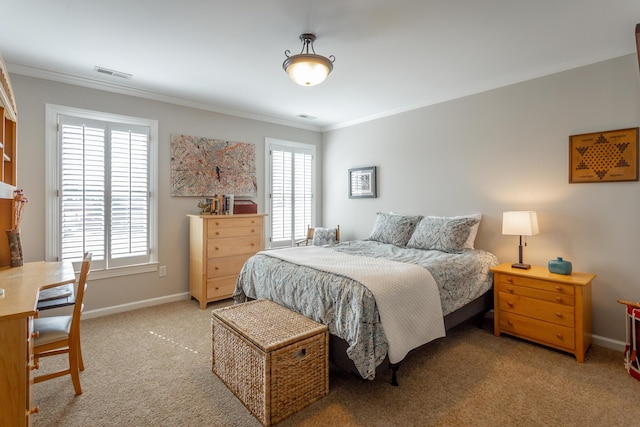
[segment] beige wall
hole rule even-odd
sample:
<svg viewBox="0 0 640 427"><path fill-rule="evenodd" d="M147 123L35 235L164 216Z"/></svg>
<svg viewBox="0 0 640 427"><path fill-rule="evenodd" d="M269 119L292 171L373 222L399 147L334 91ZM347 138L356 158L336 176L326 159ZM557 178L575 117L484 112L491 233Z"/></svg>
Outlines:
<svg viewBox="0 0 640 427"><path fill-rule="evenodd" d="M268 137L321 145L320 133L148 100L13 74L11 76L19 112L18 132L19 138L18 167L18 182L30 199L21 228L25 261L43 260L45 255L44 142L45 104L48 103L159 120L159 237L159 264L167 266L167 277L160 278L157 273L151 273L93 281L86 297L86 309L90 312L120 306L116 311L183 296L188 290L188 224L186 213L198 213L198 198L174 197L170 196L170 169L169 146L171 134L177 133L255 143L259 197L255 198L260 211L264 213L264 139Z"/></svg>
<svg viewBox="0 0 640 427"><path fill-rule="evenodd" d="M640 264L638 258L640 239L640 182L581 184L568 184L568 135L640 126L640 77L636 54L623 57L354 126L327 132L323 135L324 197L324 223L340 225L343 240L367 238L378 210L437 215L453 215L480 212L484 215L476 242L477 247L493 251L501 262L516 262L518 236L501 236L501 212L508 210L534 210L538 212L541 234L528 238L529 246L525 248L525 262L546 266L548 260L561 256L573 263L574 270L598 274L593 286L593 329L598 339L624 341L625 328L623 307L616 303L617 298L640 300ZM347 199L347 169L372 165L378 166L379 197L375 199Z"/></svg>

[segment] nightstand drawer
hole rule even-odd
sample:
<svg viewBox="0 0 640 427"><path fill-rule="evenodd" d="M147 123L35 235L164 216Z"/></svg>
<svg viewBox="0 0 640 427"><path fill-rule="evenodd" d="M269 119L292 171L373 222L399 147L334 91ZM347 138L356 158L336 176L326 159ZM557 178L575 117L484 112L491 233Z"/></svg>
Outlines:
<svg viewBox="0 0 640 427"><path fill-rule="evenodd" d="M500 327L503 332L555 347L562 348L572 351L575 349L575 329L511 313L503 312L500 318Z"/></svg>
<svg viewBox="0 0 640 427"><path fill-rule="evenodd" d="M517 285L545 291L555 292L566 295L574 295L575 290L574 286L566 284L533 278L524 277L513 275L497 274L498 283L508 285Z"/></svg>
<svg viewBox="0 0 640 427"><path fill-rule="evenodd" d="M574 297L573 293L563 292L553 292L530 287L522 286L502 282L498 284L498 291L509 294L529 297L550 302L572 306L574 306Z"/></svg>
<svg viewBox="0 0 640 427"><path fill-rule="evenodd" d="M574 314L575 310L573 306L569 306L511 294L500 292L499 297L499 310L533 318L573 328L574 326Z"/></svg>

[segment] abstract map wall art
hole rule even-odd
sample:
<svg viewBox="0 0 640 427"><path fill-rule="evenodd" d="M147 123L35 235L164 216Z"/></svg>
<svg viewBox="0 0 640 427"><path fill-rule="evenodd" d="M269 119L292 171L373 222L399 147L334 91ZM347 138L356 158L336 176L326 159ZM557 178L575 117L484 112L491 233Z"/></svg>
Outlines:
<svg viewBox="0 0 640 427"><path fill-rule="evenodd" d="M255 153L255 144L183 135L175 135L171 134L171 196L189 196L198 197L228 194L239 196L253 197L257 195L257 187Z"/></svg>

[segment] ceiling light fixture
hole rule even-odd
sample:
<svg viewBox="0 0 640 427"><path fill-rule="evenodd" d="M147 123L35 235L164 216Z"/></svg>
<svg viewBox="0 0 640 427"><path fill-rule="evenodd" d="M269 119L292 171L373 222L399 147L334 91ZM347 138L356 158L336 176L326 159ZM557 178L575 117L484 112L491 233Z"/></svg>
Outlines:
<svg viewBox="0 0 640 427"><path fill-rule="evenodd" d="M300 40L304 43L300 54L290 56L290 51L286 49L285 54L287 57L283 64L283 68L290 77L293 82L303 86L314 86L323 82L332 70L335 59L333 55L326 57L316 54L313 47L313 42L317 39L314 34L305 33L300 35Z"/></svg>

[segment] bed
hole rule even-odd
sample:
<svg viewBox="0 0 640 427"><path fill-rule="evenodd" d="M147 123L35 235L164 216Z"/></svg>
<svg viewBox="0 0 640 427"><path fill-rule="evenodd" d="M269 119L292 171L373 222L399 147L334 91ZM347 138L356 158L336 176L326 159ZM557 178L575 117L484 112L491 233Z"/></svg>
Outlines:
<svg viewBox="0 0 640 427"><path fill-rule="evenodd" d="M407 354L435 339L444 336L446 330L472 317L482 314L491 308L492 267L497 265L497 258L489 252L473 247L480 219L479 215L452 217L431 217L378 213L369 239L344 242L335 245L302 247L262 251L247 260L240 272L233 297L236 303L259 298L269 299L328 326L331 334L330 359L336 366L356 372L364 379L372 380L383 369L392 368L392 383L397 384L396 371Z"/></svg>

